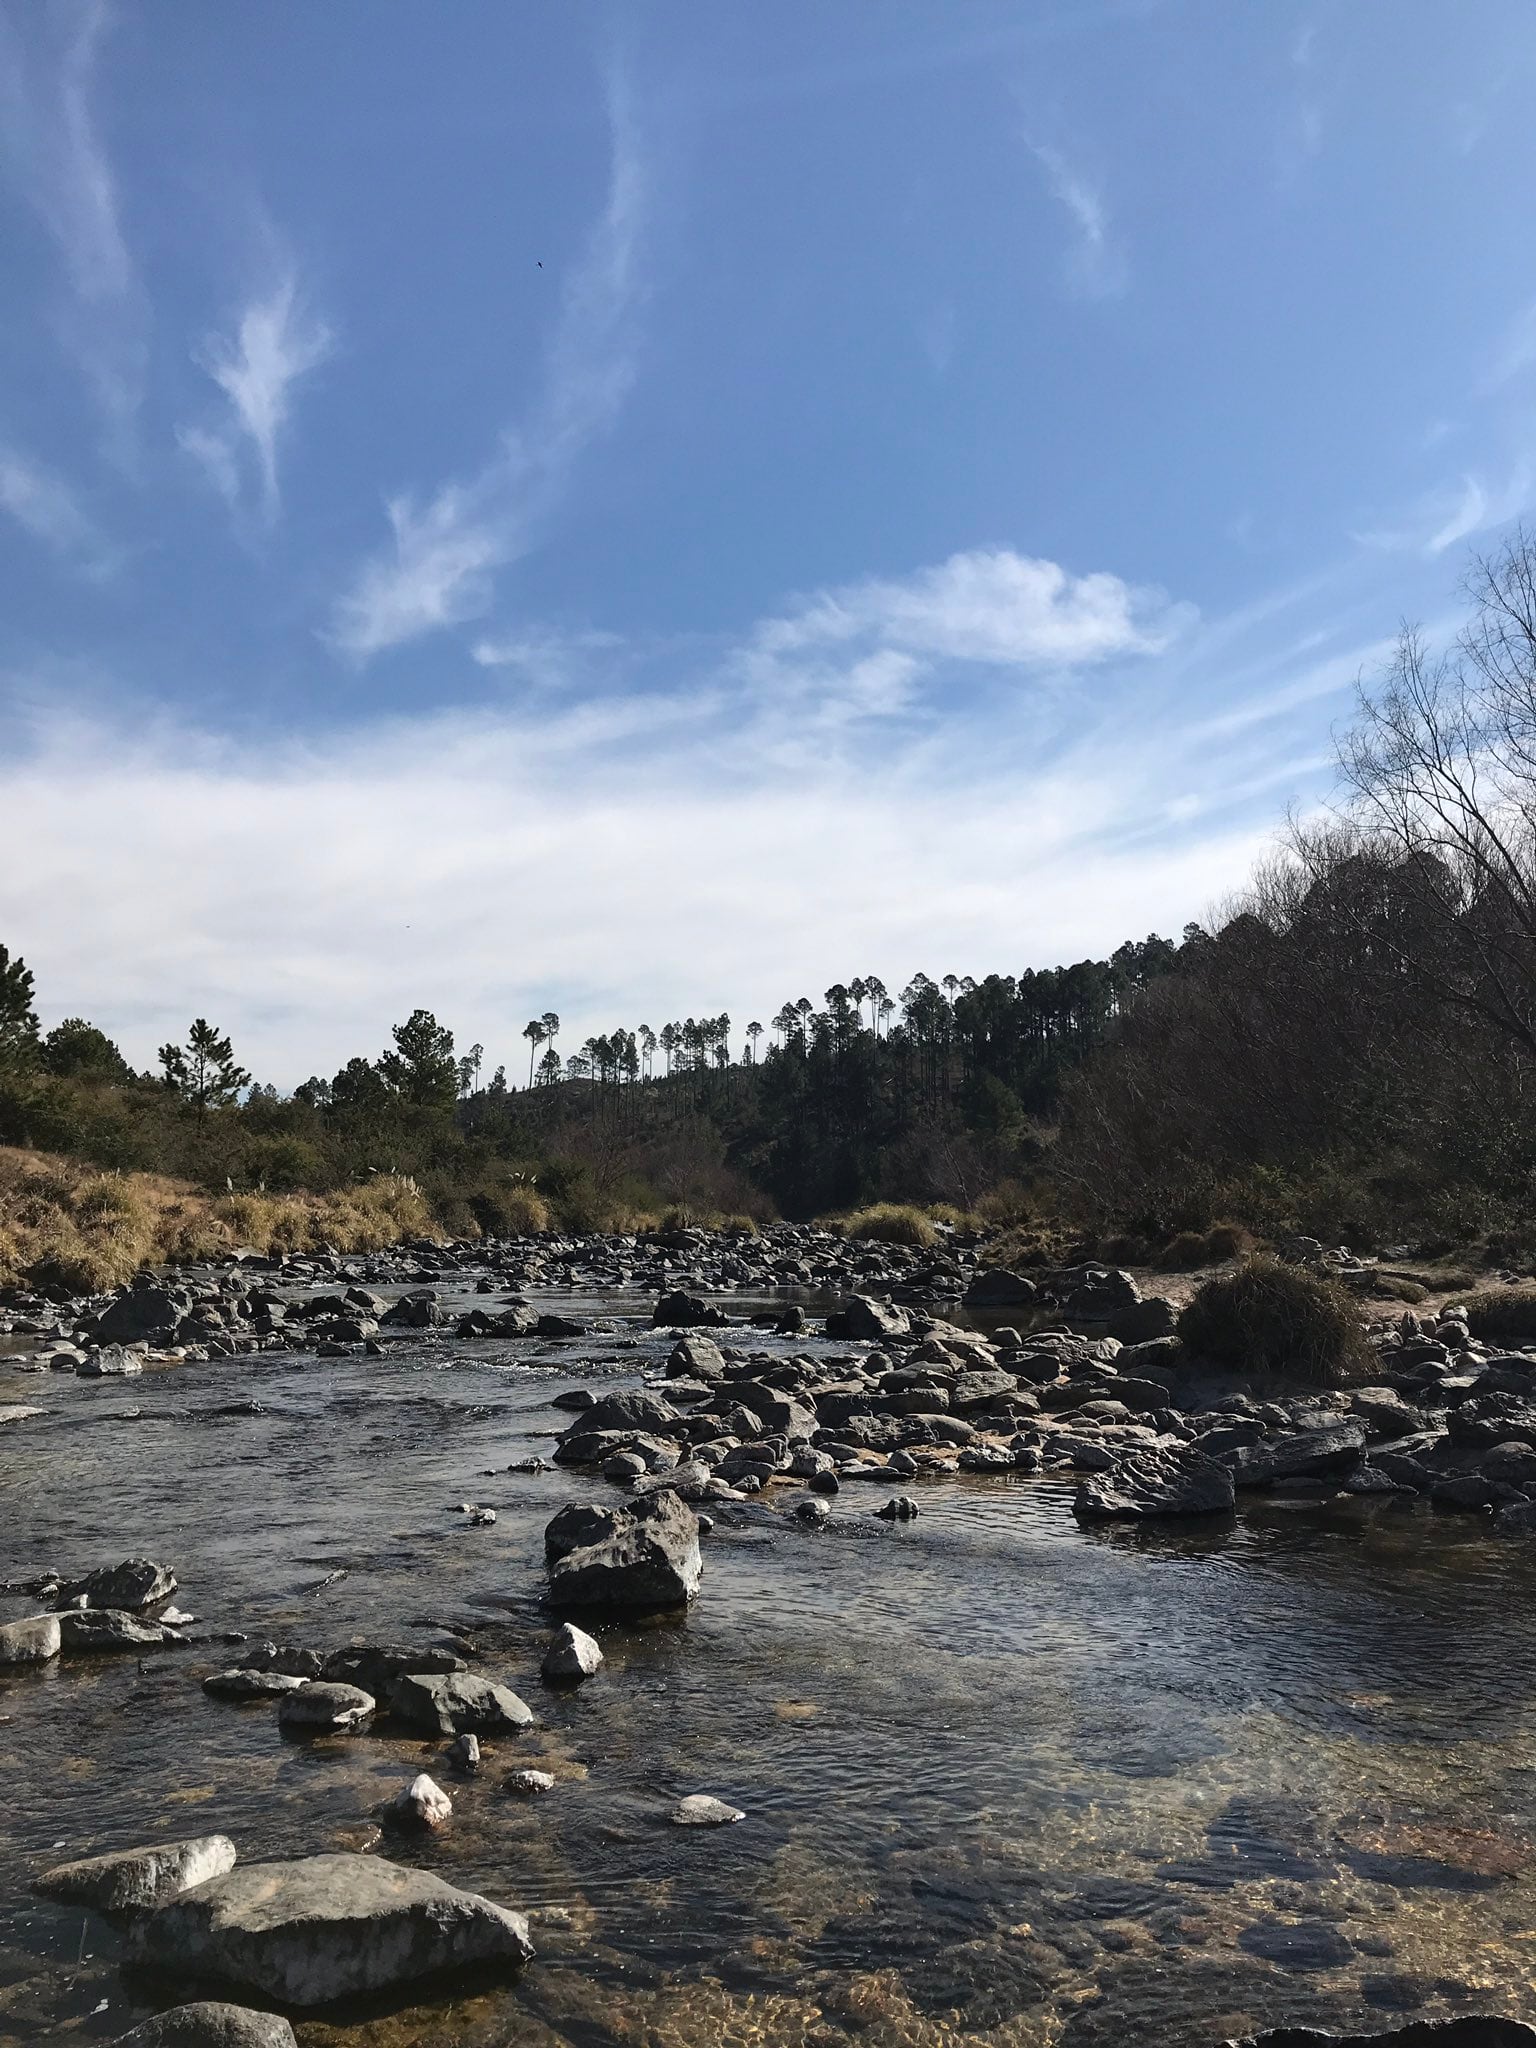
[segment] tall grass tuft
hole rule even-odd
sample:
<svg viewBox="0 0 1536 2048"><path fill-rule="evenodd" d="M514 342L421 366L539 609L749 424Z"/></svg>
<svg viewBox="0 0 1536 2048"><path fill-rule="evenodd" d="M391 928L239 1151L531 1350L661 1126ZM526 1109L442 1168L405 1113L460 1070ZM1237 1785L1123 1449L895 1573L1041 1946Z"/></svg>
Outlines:
<svg viewBox="0 0 1536 2048"><path fill-rule="evenodd" d="M1231 1275L1216 1276L1202 1283L1179 1318L1178 1333L1189 1353L1237 1371L1280 1374L1320 1386L1333 1386L1364 1373L1371 1359L1358 1312L1350 1297L1333 1281L1266 1257L1253 1257Z"/></svg>

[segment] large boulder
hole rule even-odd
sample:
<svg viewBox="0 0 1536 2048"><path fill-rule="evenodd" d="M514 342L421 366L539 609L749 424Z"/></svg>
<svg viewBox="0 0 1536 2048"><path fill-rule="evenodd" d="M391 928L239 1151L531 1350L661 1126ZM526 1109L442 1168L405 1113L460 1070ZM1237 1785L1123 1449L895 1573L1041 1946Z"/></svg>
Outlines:
<svg viewBox="0 0 1536 2048"><path fill-rule="evenodd" d="M910 1318L905 1310L892 1304L855 1294L850 1298L841 1314L842 1333L853 1339L878 1341L883 1339L908 1335L911 1328Z"/></svg>
<svg viewBox="0 0 1536 2048"><path fill-rule="evenodd" d="M328 1681L356 1686L378 1698L387 1694L395 1680L406 1674L441 1674L464 1670L466 1660L448 1649L394 1644L366 1644L354 1643L326 1656L321 1674Z"/></svg>
<svg viewBox="0 0 1536 2048"><path fill-rule="evenodd" d="M1128 1346L1169 1338L1176 1335L1178 1312L1170 1301L1163 1297L1154 1295L1113 1309L1105 1319L1107 1334Z"/></svg>
<svg viewBox="0 0 1536 2048"><path fill-rule="evenodd" d="M692 1334L679 1340L669 1356L666 1369L668 1378L685 1378L712 1385L726 1378L727 1364L719 1346L712 1338L698 1334Z"/></svg>
<svg viewBox="0 0 1536 2048"><path fill-rule="evenodd" d="M182 1643L186 1640L176 1629L151 1621L145 1621L130 1613L109 1609L75 1609L62 1612L59 1617L63 1646L70 1654L137 1654Z"/></svg>
<svg viewBox="0 0 1536 2048"><path fill-rule="evenodd" d="M653 1311L652 1324L653 1328L673 1328L722 1327L729 1323L728 1314L720 1307L706 1303L702 1298L676 1290L662 1295Z"/></svg>
<svg viewBox="0 0 1536 2048"><path fill-rule="evenodd" d="M546 1531L546 1552L549 1557L549 1599L552 1606L606 1608L632 1616L682 1607L696 1595L702 1574L698 1516L673 1492L665 1490L642 1496L629 1507L604 1511L606 1525L589 1522L585 1526L601 1532L586 1541L567 1545L566 1538L580 1524L555 1517Z"/></svg>
<svg viewBox="0 0 1536 2048"><path fill-rule="evenodd" d="M987 1269L978 1273L967 1288L963 1298L964 1307L984 1309L1030 1305L1035 1301L1039 1291L1036 1283L1024 1275L1001 1269Z"/></svg>
<svg viewBox="0 0 1536 2048"><path fill-rule="evenodd" d="M128 1558L112 1566L99 1567L81 1578L61 1586L58 1597L61 1605L82 1603L90 1608L142 1612L169 1599L178 1590L178 1583L171 1569L146 1558Z"/></svg>
<svg viewBox="0 0 1536 2048"><path fill-rule="evenodd" d="M133 1287L121 1293L96 1320L95 1335L104 1344L127 1344L155 1340L170 1341L192 1306L191 1296L182 1290L150 1285Z"/></svg>
<svg viewBox="0 0 1536 2048"><path fill-rule="evenodd" d="M0 1667L6 1667L42 1663L58 1657L61 1647L61 1629L59 1615L49 1614L0 1623Z"/></svg>
<svg viewBox="0 0 1536 2048"><path fill-rule="evenodd" d="M428 1873L362 1854L327 1854L285 1862L246 1865L183 1894L133 1925L128 1940L129 1958L150 1967L245 1985L285 2005L306 2009L448 1971L495 1963L520 1969L533 1955L526 1918Z"/></svg>
<svg viewBox="0 0 1536 2048"><path fill-rule="evenodd" d="M213 1835L111 1852L54 1866L35 1879L35 1888L47 1896L110 1913L152 1908L190 1888L226 1874L236 1866L236 1846L226 1835Z"/></svg>
<svg viewBox="0 0 1536 2048"><path fill-rule="evenodd" d="M1074 1513L1079 1520L1197 1515L1230 1511L1234 1501L1233 1477L1225 1468L1192 1447L1181 1445L1152 1445L1119 1456L1110 1467L1083 1480L1074 1501Z"/></svg>
<svg viewBox="0 0 1536 2048"><path fill-rule="evenodd" d="M146 2020L113 2043L110 2048L297 2048L291 2022L279 2015L223 2002L205 2001L180 2006Z"/></svg>
<svg viewBox="0 0 1536 2048"><path fill-rule="evenodd" d="M611 1393L600 1398L584 1411L574 1428L584 1432L617 1431L639 1431L664 1433L681 1418L679 1411L663 1397L638 1389Z"/></svg>
<svg viewBox="0 0 1536 2048"><path fill-rule="evenodd" d="M436 1674L405 1673L396 1679L389 1690L389 1708L396 1719L446 1735L468 1732L479 1734L512 1733L535 1725L536 1717L524 1701L509 1689L466 1672Z"/></svg>
<svg viewBox="0 0 1536 2048"><path fill-rule="evenodd" d="M1266 1439L1218 1454L1239 1488L1259 1488L1290 1480L1318 1480L1346 1476L1363 1462L1366 1444L1365 1426L1354 1418L1334 1425Z"/></svg>

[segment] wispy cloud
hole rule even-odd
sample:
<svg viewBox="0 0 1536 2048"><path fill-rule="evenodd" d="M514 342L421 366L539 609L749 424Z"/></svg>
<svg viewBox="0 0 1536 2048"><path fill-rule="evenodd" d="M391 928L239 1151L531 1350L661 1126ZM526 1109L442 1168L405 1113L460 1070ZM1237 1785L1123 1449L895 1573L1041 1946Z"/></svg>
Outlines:
<svg viewBox="0 0 1536 2048"><path fill-rule="evenodd" d="M1357 530L1352 537L1361 545L1392 552L1414 552L1435 558L1460 542L1513 520L1529 505L1536 480L1529 459L1521 457L1506 477L1498 481L1477 473L1467 473L1457 482L1424 497L1402 522L1390 527Z"/></svg>
<svg viewBox="0 0 1536 2048"><path fill-rule="evenodd" d="M1129 268L1112 235L1108 209L1101 193L1085 172L1054 144L1026 136L1027 146L1043 170L1050 191L1067 214L1075 232L1075 242L1067 263L1068 284L1087 297L1112 297L1126 291L1129 281Z"/></svg>
<svg viewBox="0 0 1536 2048"><path fill-rule="evenodd" d="M424 502L405 493L388 502L391 543L362 566L334 609L329 638L340 649L361 661L439 628L480 616L492 601L495 573L526 551L582 452L615 419L634 379L636 363L631 323L639 296L638 269L648 195L627 93L620 82L610 91L611 165L607 205L567 283L547 356L542 393L523 427L508 434L498 455L476 478L447 482Z"/></svg>
<svg viewBox="0 0 1536 2048"><path fill-rule="evenodd" d="M1536 367L1536 300L1532 300L1512 319L1494 350L1493 359L1481 387L1484 395L1503 387Z"/></svg>
<svg viewBox="0 0 1536 2048"><path fill-rule="evenodd" d="M68 289L57 318L65 342L77 359L107 419L114 453L126 453L143 390L147 358L144 302L123 230L116 182L96 125L93 102L98 52L110 18L100 0L85 0L68 10L33 9L24 15L26 39L0 17L0 142L11 177L36 212L56 246Z"/></svg>
<svg viewBox="0 0 1536 2048"><path fill-rule="evenodd" d="M232 335L212 335L196 358L226 400L226 415L213 425L193 424L178 429L178 440L203 466L214 486L236 511L241 507L246 472L253 474L255 503L263 520L270 525L279 513L278 442L290 415L293 387L331 355L334 340L328 327L305 311L295 275L290 269L269 289L250 298Z"/></svg>
<svg viewBox="0 0 1536 2048"><path fill-rule="evenodd" d="M60 475L45 469L14 448L0 445L0 510L35 539L91 576L107 573L114 558L93 521L82 508L74 491Z"/></svg>

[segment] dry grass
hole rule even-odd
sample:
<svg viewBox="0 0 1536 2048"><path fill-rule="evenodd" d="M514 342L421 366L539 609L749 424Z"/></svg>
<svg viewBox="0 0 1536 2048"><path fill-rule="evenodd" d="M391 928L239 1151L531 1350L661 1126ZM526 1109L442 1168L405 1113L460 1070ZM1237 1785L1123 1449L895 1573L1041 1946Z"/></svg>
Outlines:
<svg viewBox="0 0 1536 2048"><path fill-rule="evenodd" d="M877 1203L849 1215L841 1221L842 1232L847 1238L927 1248L937 1243L937 1232L931 1218L921 1209L909 1204Z"/></svg>
<svg viewBox="0 0 1536 2048"><path fill-rule="evenodd" d="M1494 1343L1518 1346L1536 1343L1536 1287L1483 1287L1460 1297L1458 1305L1466 1310L1469 1329L1474 1337Z"/></svg>
<svg viewBox="0 0 1536 2048"><path fill-rule="evenodd" d="M1187 1350L1196 1357L1245 1372L1279 1374L1323 1386L1339 1384L1362 1373L1371 1361L1358 1311L1348 1295L1335 1282L1266 1257L1254 1257L1232 1274L1214 1277L1201 1284L1179 1318L1179 1334Z"/></svg>
<svg viewBox="0 0 1536 2048"><path fill-rule="evenodd" d="M0 1284L27 1281L89 1293L124 1284L141 1266L221 1257L242 1246L267 1254L330 1248L343 1252L379 1249L406 1237L439 1235L426 1199L410 1179L382 1175L365 1184L326 1195L241 1194L213 1196L188 1184L152 1174L105 1174L50 1156L0 1147Z"/></svg>
<svg viewBox="0 0 1536 2048"><path fill-rule="evenodd" d="M1251 1252L1255 1243L1251 1235L1241 1224L1225 1222L1215 1224L1203 1231L1184 1231L1175 1235L1157 1254L1155 1264L1161 1269L1171 1271L1190 1271L1225 1262Z"/></svg>

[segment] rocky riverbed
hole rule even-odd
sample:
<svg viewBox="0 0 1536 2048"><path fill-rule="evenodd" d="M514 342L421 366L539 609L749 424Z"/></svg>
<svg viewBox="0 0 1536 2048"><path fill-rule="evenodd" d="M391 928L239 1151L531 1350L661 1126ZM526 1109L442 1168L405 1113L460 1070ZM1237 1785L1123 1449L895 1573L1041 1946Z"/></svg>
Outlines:
<svg viewBox="0 0 1536 2048"><path fill-rule="evenodd" d="M0 1859L0 2040L112 2040L156 2012L203 1994L289 2010L301 2043L756 2037L802 2041L1212 2042L1290 2020L1384 2028L1414 2015L1525 2011L1536 1920L1536 1799L1524 1705L1533 1646L1536 1359L1480 1350L1453 1316L1382 1326L1379 1385L1338 1394L1239 1389L1180 1356L1167 1305L1109 1271L983 1277L967 1244L910 1252L786 1228L755 1239L537 1241L166 1275L92 1303L13 1297L0 1310L0 1429L7 1515L0 1634L0 1744L11 1808ZM48 1881L55 1866L144 1845L188 1844L185 1883L138 1902ZM338 1949L384 1958L350 1978L282 1948L316 1894L346 1903ZM391 1917L465 1930L459 1950L396 1942ZM413 1872L439 1881L450 1903L413 1898Z"/></svg>

